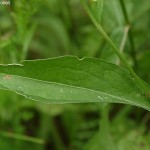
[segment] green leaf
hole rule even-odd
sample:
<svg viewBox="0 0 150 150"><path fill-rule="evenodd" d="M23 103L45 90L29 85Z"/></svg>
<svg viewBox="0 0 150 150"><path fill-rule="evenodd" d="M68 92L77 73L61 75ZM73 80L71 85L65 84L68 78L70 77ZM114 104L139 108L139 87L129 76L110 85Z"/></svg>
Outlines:
<svg viewBox="0 0 150 150"><path fill-rule="evenodd" d="M142 94L141 90L135 80L133 79L128 71L118 66L107 62L100 59L92 58L78 59L77 57L69 56L62 57L49 59L29 61L24 61L19 65L16 64L12 65L0 65L0 88L14 91L30 99L37 100L48 103L74 103L93 102L97 102L120 103L131 104L142 107L146 109L150 110L150 99L143 94Z"/></svg>
<svg viewBox="0 0 150 150"><path fill-rule="evenodd" d="M94 16L97 20L99 23L101 20L102 13L103 9L103 6L104 0L91 0L91 10Z"/></svg>

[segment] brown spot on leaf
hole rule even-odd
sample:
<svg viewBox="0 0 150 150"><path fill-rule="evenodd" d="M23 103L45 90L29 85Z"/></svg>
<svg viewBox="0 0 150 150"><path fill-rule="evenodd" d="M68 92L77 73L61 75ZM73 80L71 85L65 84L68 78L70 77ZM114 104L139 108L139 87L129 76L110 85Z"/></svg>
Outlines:
<svg viewBox="0 0 150 150"><path fill-rule="evenodd" d="M13 78L9 75L6 75L2 78L5 80L9 80Z"/></svg>

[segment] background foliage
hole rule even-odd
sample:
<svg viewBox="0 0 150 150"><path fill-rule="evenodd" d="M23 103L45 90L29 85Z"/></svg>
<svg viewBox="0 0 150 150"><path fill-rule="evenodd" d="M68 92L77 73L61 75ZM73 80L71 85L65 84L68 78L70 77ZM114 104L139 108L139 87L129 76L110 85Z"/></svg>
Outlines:
<svg viewBox="0 0 150 150"><path fill-rule="evenodd" d="M150 140L150 114L148 111L132 106L116 104L114 105L90 104L81 104L49 105L38 102L31 101L12 92L4 91L0 90L0 149L12 150L29 149L44 150L48 149L57 150L78 150L82 149L89 150L109 149L128 150L147 150L150 148L149 144ZM85 56L101 58L113 63L118 63L118 58L113 52L111 48L104 39L100 35L85 12L79 0L44 0L32 0L28 1L22 0L11 1L11 6L0 6L0 64L17 63L24 59L30 59L49 58L64 55L75 55L82 59ZM150 74L149 70L150 66L150 9L149 0L131 0L126 0L125 4L127 8L128 16L132 26L132 34L135 53L132 52L132 48L129 40L126 41L123 50L127 59L139 76L150 84ZM104 5L103 14L101 20L103 27L119 48L126 32L127 25L120 5L119 0L105 0ZM136 57L136 63L134 59L134 54Z"/></svg>

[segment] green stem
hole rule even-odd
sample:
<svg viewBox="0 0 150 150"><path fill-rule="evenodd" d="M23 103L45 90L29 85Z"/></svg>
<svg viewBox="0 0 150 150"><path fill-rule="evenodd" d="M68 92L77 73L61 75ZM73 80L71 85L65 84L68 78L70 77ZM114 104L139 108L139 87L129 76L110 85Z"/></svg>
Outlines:
<svg viewBox="0 0 150 150"><path fill-rule="evenodd" d="M17 134L10 132L8 132L0 131L0 136L7 137L5 138L10 138L18 140L27 141L25 142L30 142L38 144L45 144L45 141L42 139L40 139L28 136Z"/></svg>
<svg viewBox="0 0 150 150"><path fill-rule="evenodd" d="M126 26L124 30L124 32L122 40L119 48L121 53L123 53L126 43L129 30L130 27L128 26ZM117 64L119 65L120 63L120 59L118 59L116 63Z"/></svg>
<svg viewBox="0 0 150 150"><path fill-rule="evenodd" d="M89 16L94 24L97 28L100 33L101 33L104 38L111 46L114 51L119 57L120 59L128 69L133 77L134 77L141 88L142 88L143 92L146 92L147 94L148 90L144 83L143 82L137 75L133 70L124 57L116 46L113 42L108 36L105 32L101 25L100 25L96 19L93 15L91 11L87 5L88 4L84 1L86 0L81 0L82 4L86 11Z"/></svg>
<svg viewBox="0 0 150 150"><path fill-rule="evenodd" d="M135 48L133 40L133 36L131 28L131 24L129 20L129 19L125 5L124 0L119 0L120 2L121 7L123 12L124 17L127 25L130 26L129 35L128 33L129 40L131 47L131 53L135 66L136 67L137 67L136 54L135 56L136 52L135 54Z"/></svg>
<svg viewBox="0 0 150 150"><path fill-rule="evenodd" d="M53 119L51 117L52 120L51 121L52 133L56 142L57 142L57 147L56 145L57 149L61 150L65 150L66 148L63 142L61 137L60 136L59 131L57 129Z"/></svg>
<svg viewBox="0 0 150 150"><path fill-rule="evenodd" d="M125 26L123 37L120 45L120 48L119 48L121 52L123 52L126 44L127 38L129 32L130 26Z"/></svg>
<svg viewBox="0 0 150 150"><path fill-rule="evenodd" d="M100 129L99 134L100 134L99 136L103 138L100 138L100 142L102 146L102 148L106 150L111 150L109 149L113 150L117 150L117 148L115 144L112 136L110 131L111 127L110 129L109 115L110 105L108 104L102 104L104 105L100 105L100 109L101 117L102 117L100 121ZM107 140L107 145L106 143Z"/></svg>

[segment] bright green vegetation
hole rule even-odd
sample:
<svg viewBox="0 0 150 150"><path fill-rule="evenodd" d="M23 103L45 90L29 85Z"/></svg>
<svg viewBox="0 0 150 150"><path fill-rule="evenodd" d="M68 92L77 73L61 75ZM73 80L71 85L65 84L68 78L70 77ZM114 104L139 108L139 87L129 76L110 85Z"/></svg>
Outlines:
<svg viewBox="0 0 150 150"><path fill-rule="evenodd" d="M122 68L118 66L104 61L99 59L89 58L82 59L80 60L75 57L68 56L59 58L31 61L26 61L19 65L14 65L0 66L0 71L3 73L0 73L0 88L15 91L20 94L25 96L30 99L37 100L48 103L72 103L95 102L123 103L136 105L150 110L150 99L143 92L135 79L131 76L129 72ZM144 85L146 87L150 89L143 81L141 81Z"/></svg>
<svg viewBox="0 0 150 150"><path fill-rule="evenodd" d="M13 150L27 149L44 150L103 150L146 150L150 149L149 143L150 141L149 125L150 119L149 113L150 107L150 76L149 72L150 64L150 47L149 43L150 35L150 11L149 0L143 0L142 3L138 0L96 0L72 0L68 1L64 0L50 0L52 1L31 0L28 2L24 0L17 0L9 6L1 6L0 12L2 15L0 22L0 79L0 149Z"/></svg>

